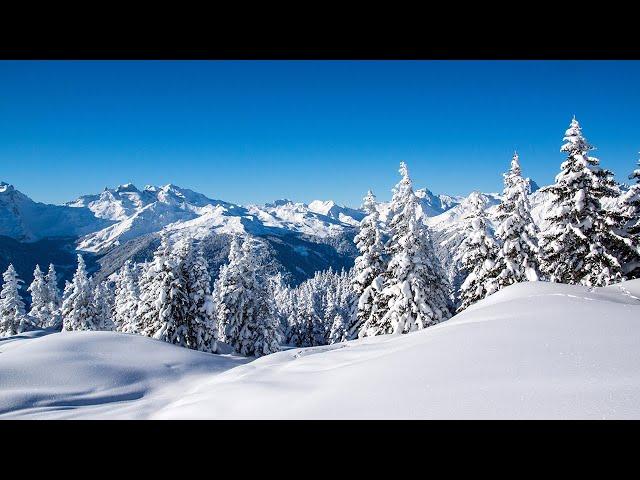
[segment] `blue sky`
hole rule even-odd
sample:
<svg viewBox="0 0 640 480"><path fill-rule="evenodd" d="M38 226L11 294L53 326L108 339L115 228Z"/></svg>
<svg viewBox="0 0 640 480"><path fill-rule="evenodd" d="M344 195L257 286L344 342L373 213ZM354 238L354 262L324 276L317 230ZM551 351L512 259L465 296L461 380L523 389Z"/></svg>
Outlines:
<svg viewBox="0 0 640 480"><path fill-rule="evenodd" d="M640 152L640 61L377 61L143 61L76 61L0 61L0 180L8 182L38 201L59 203L129 181L139 186L172 183L197 190L211 197L239 203L261 203L284 197L307 202L320 197L355 206L369 187L383 200L390 197L401 159L407 162L416 187L427 187L436 193L466 194L473 190L499 191L514 148L519 151L524 172L542 185L552 181L564 156L558 150L571 117L576 114L588 139L599 149L594 154L623 181L633 168Z"/></svg>

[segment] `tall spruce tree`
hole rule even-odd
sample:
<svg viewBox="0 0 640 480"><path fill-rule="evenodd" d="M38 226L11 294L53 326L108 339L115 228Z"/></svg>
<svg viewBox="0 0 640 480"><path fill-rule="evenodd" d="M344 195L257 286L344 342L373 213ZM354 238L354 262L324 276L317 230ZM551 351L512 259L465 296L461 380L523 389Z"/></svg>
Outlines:
<svg viewBox="0 0 640 480"><path fill-rule="evenodd" d="M33 329L35 326L33 322L25 313L25 305L19 291L22 287L23 282L19 277L11 263L3 274L3 281L2 288L0 292L0 337L5 337L15 335Z"/></svg>
<svg viewBox="0 0 640 480"><path fill-rule="evenodd" d="M50 302L49 309L51 315L50 320L46 326L49 327L53 327L58 329L62 327L61 306L61 297L58 285L58 280L56 271L54 266L51 262L45 279L48 291L48 297Z"/></svg>
<svg viewBox="0 0 640 480"><path fill-rule="evenodd" d="M154 337L160 328L168 321L171 310L168 306L171 286L174 276L174 267L171 255L171 247L168 236L163 232L160 243L154 254L153 260L146 264L140 277L138 286L140 297L136 314L136 322L140 334L150 337Z"/></svg>
<svg viewBox="0 0 640 480"><path fill-rule="evenodd" d="M37 264L33 274L33 280L27 290L31 293L31 305L29 314L37 326L43 328L47 327L52 320L53 312L51 312L52 302L50 296L49 286L44 274Z"/></svg>
<svg viewBox="0 0 640 480"><path fill-rule="evenodd" d="M460 261L465 278L460 287L458 311L462 311L472 304L482 299L498 290L497 276L500 270L498 261L499 247L488 226L488 221L484 208L485 204L480 192L473 192L468 198L467 202L471 208L465 218L465 237L458 250L457 257Z"/></svg>
<svg viewBox="0 0 640 480"><path fill-rule="evenodd" d="M115 283L115 294L113 310L113 317L116 330L126 333L137 333L139 330L136 314L136 309L138 304L139 298L138 286L135 274L135 269L131 260L127 260L116 276Z"/></svg>
<svg viewBox="0 0 640 480"><path fill-rule="evenodd" d="M498 260L501 270L497 277L498 288L525 281L539 281L538 263L537 259L538 251L537 239L538 231L531 215L531 209L528 197L530 190L529 182L522 175L518 154L515 152L511 162L511 169L504 175L504 188L502 200L497 208L496 223L497 221L496 235L499 240L500 246Z"/></svg>
<svg viewBox="0 0 640 480"><path fill-rule="evenodd" d="M94 304L98 322L98 330L109 331L115 330L115 325L112 313L115 299L114 296L114 292L108 280L106 280L95 285L94 290Z"/></svg>
<svg viewBox="0 0 640 480"><path fill-rule="evenodd" d="M391 236L386 245L390 259L384 275L384 284L371 316L363 326L360 335L367 336L391 333L404 333L434 325L450 317L450 301L447 281L439 261L434 252L429 232L420 215L418 199L415 195L406 165L403 161L400 165L401 181L395 186L390 208L391 217L389 228Z"/></svg>
<svg viewBox="0 0 640 480"><path fill-rule="evenodd" d="M78 253L78 266L71 283L65 289L65 296L62 304L61 311L63 322L63 331L84 330L100 330L100 319L95 304L93 279L87 274L85 262L82 256Z"/></svg>
<svg viewBox="0 0 640 480"><path fill-rule="evenodd" d="M215 320L213 314L213 300L211 295L210 276L207 263L201 247L195 245L191 239L185 239L177 254L178 276L186 288L185 292L188 300L188 304L183 331L178 337L182 346L200 351L217 352Z"/></svg>
<svg viewBox="0 0 640 480"><path fill-rule="evenodd" d="M555 183L545 189L552 194L553 210L547 218L549 228L541 234L541 268L551 281L572 284L581 284L589 286L604 286L622 279L621 267L613 252L616 244L619 240L612 231L612 225L616 223L602 206L602 198L616 196L615 186L611 172L600 167L598 158L587 156L593 148L584 137L580 125L574 117L565 135L561 151L567 153L567 158L561 165L561 172L556 176Z"/></svg>
<svg viewBox="0 0 640 480"><path fill-rule="evenodd" d="M376 207L376 196L369 190L363 201L362 209L368 214L361 222L359 232L354 239L360 254L355 260L353 269L352 284L353 291L357 298L356 311L348 314L346 319L342 319L346 339L353 339L357 337L362 325L370 318L376 299L377 291L372 285L376 279L382 275L386 267L384 260L384 245L382 239L382 234L379 227L379 214ZM334 328L333 339L336 335L336 329Z"/></svg>
<svg viewBox="0 0 640 480"><path fill-rule="evenodd" d="M278 351L280 339L279 323L275 314L267 261L268 257L263 243L247 235L241 245L237 236L232 241L228 264L222 267L215 289L215 307L219 328L223 333L223 340L233 347L235 351L243 355L260 356Z"/></svg>
<svg viewBox="0 0 640 480"><path fill-rule="evenodd" d="M620 196L615 206L616 220L618 221L615 232L623 239L618 244L615 254L622 266L623 273L627 279L631 279L640 278L640 168L638 168L629 175L629 179L636 182L629 187L629 189ZM637 164L640 167L640 159Z"/></svg>

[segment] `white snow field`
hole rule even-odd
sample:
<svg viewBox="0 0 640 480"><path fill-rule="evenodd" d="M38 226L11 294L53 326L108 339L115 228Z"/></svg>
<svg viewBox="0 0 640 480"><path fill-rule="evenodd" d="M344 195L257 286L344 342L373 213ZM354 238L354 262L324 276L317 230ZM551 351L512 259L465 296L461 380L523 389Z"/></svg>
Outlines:
<svg viewBox="0 0 640 480"><path fill-rule="evenodd" d="M143 337L108 332L34 333L0 341L0 418L105 418L198 419L202 418L391 419L497 419L510 418L591 419L640 418L640 279L598 289L539 282L513 285L480 302L445 323L412 334L369 338L325 347L288 350L252 361L238 356L199 353Z"/></svg>

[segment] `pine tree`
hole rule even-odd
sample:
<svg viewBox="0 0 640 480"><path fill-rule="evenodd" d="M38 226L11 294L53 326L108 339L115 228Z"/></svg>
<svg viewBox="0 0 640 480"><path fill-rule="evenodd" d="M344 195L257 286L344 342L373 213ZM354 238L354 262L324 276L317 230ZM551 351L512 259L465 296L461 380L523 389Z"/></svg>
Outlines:
<svg viewBox="0 0 640 480"><path fill-rule="evenodd" d="M100 327L100 318L95 306L94 289L93 279L88 276L85 263L82 256L78 254L78 266L71 283L65 289L65 295L61 310L63 321L63 331L82 330L98 330Z"/></svg>
<svg viewBox="0 0 640 480"><path fill-rule="evenodd" d="M137 333L139 331L136 314L136 310L139 299L138 287L135 275L134 267L131 260L127 260L116 276L115 285L115 295L113 311L113 318L117 330L126 333Z"/></svg>
<svg viewBox="0 0 640 480"><path fill-rule="evenodd" d="M419 203L413 189L406 165L402 162L399 170L402 178L395 188L390 207L392 216L389 225L391 236L386 245L390 259L384 275L384 285L371 317L362 327L360 337L390 333L404 333L434 325L450 317L450 301L447 281L439 261L435 255L429 232L419 215Z"/></svg>
<svg viewBox="0 0 640 480"><path fill-rule="evenodd" d="M243 245L243 250L249 261L252 282L253 286L251 289L252 297L251 307L248 311L247 319L254 318L253 337L253 355L258 356L267 355L279 351L282 337L279 323L275 315L272 286L268 269L268 254L264 244L248 236Z"/></svg>
<svg viewBox="0 0 640 480"><path fill-rule="evenodd" d="M195 247L190 239L186 239L181 250L179 250L179 257L178 261L180 277L186 279L186 292L188 300L188 309L186 317L186 328L182 338L183 346L200 351L215 352L217 348L216 339L217 334L214 316L213 301L210 284L210 276L207 263L201 247Z"/></svg>
<svg viewBox="0 0 640 480"><path fill-rule="evenodd" d="M380 230L378 225L379 221L379 214L376 208L375 195L369 190L363 201L363 208L367 215L360 224L360 230L354 240L361 255L355 259L352 284L354 293L358 299L355 306L355 312L348 314L344 328L347 340L356 338L362 326L370 317L375 303L377 290L371 284L384 272L386 266L383 258L384 252L384 247Z"/></svg>
<svg viewBox="0 0 640 480"><path fill-rule="evenodd" d="M561 151L568 154L567 158L561 165L561 171L556 177L554 185L546 188L552 195L554 208L547 220L550 224L548 230L541 235L542 260L540 265L551 281L572 284L580 283L589 286L604 286L621 279L621 266L612 251L619 240L612 231L612 226L616 223L602 206L601 201L604 197L614 197L616 193L611 171L600 168L598 158L588 156L588 152L594 149L583 136L580 125L574 117L565 135Z"/></svg>
<svg viewBox="0 0 640 480"><path fill-rule="evenodd" d="M140 297L137 310L135 323L137 324L139 333L145 336L153 337L164 324L169 312L166 308L173 278L173 267L170 256L171 248L167 234L162 234L161 243L154 253L153 260L145 265L139 280L138 286Z"/></svg>
<svg viewBox="0 0 640 480"><path fill-rule="evenodd" d="M457 311L462 311L472 304L482 299L498 290L498 283L496 278L500 270L498 261L499 247L489 229L482 197L479 192L473 192L468 198L470 210L465 219L465 237L458 250L456 261L459 259L462 266L462 271L466 277L460 288L459 298L461 303Z"/></svg>
<svg viewBox="0 0 640 480"><path fill-rule="evenodd" d="M496 222L497 220L496 234L500 244L498 260L501 270L497 277L498 289L515 283L527 281L535 281L539 279L537 256L538 249L537 240L538 232L530 213L531 209L528 198L530 191L529 181L522 177L518 154L514 153L511 163L511 170L504 174L504 188L502 200L497 209Z"/></svg>
<svg viewBox="0 0 640 480"><path fill-rule="evenodd" d="M98 325L98 330L109 331L115 330L115 325L112 313L115 301L113 289L110 286L108 280L97 284L94 289L94 304Z"/></svg>
<svg viewBox="0 0 640 480"><path fill-rule="evenodd" d="M238 236L234 236L231 241L227 264L221 266L218 277L214 285L214 313L217 324L218 340L225 341L232 331L235 335L243 321L242 317L244 305L243 289L242 252L240 244L240 240ZM229 328L229 334L226 332Z"/></svg>
<svg viewBox="0 0 640 480"><path fill-rule="evenodd" d="M53 327L58 329L62 327L61 306L61 299L60 292L58 288L58 283L57 274L54 266L51 262L45 279L47 286L49 303L50 321L44 326L49 327Z"/></svg>
<svg viewBox="0 0 640 480"><path fill-rule="evenodd" d="M20 295L19 291L23 282L19 277L11 263L3 274L3 284L0 293L0 337L6 337L18 334L36 328L33 322L25 313L25 307L24 302Z"/></svg>
<svg viewBox="0 0 640 480"><path fill-rule="evenodd" d="M640 168L638 168L629 175L629 180L635 180L636 183L620 196L616 203L615 208L616 227L614 231L621 239L617 246L615 254L621 264L624 274L627 279L631 279L640 278ZM637 164L640 167L640 159Z"/></svg>
<svg viewBox="0 0 640 480"><path fill-rule="evenodd" d="M237 236L232 241L228 264L222 267L216 285L215 304L216 316L225 342L229 344L240 354L260 356L278 351L280 338L279 325L275 313L267 263L268 256L263 243L247 235L240 247Z"/></svg>
<svg viewBox="0 0 640 480"><path fill-rule="evenodd" d="M31 293L31 307L29 313L36 325L41 328L44 328L48 326L52 319L50 292L49 287L44 274L37 264L33 274L34 278L27 290Z"/></svg>

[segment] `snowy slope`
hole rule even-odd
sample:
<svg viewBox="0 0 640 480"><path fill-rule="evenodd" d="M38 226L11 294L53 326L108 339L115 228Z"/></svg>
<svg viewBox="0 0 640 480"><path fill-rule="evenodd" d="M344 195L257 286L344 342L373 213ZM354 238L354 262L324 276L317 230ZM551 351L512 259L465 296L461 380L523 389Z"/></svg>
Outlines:
<svg viewBox="0 0 640 480"><path fill-rule="evenodd" d="M0 342L0 412L7 418L480 418L640 418L640 279L601 289L538 282L513 285L484 300L445 323L409 335L376 337L325 347L289 350L249 362L234 356L217 356L193 352L149 339L107 332L54 334L39 338Z"/></svg>

